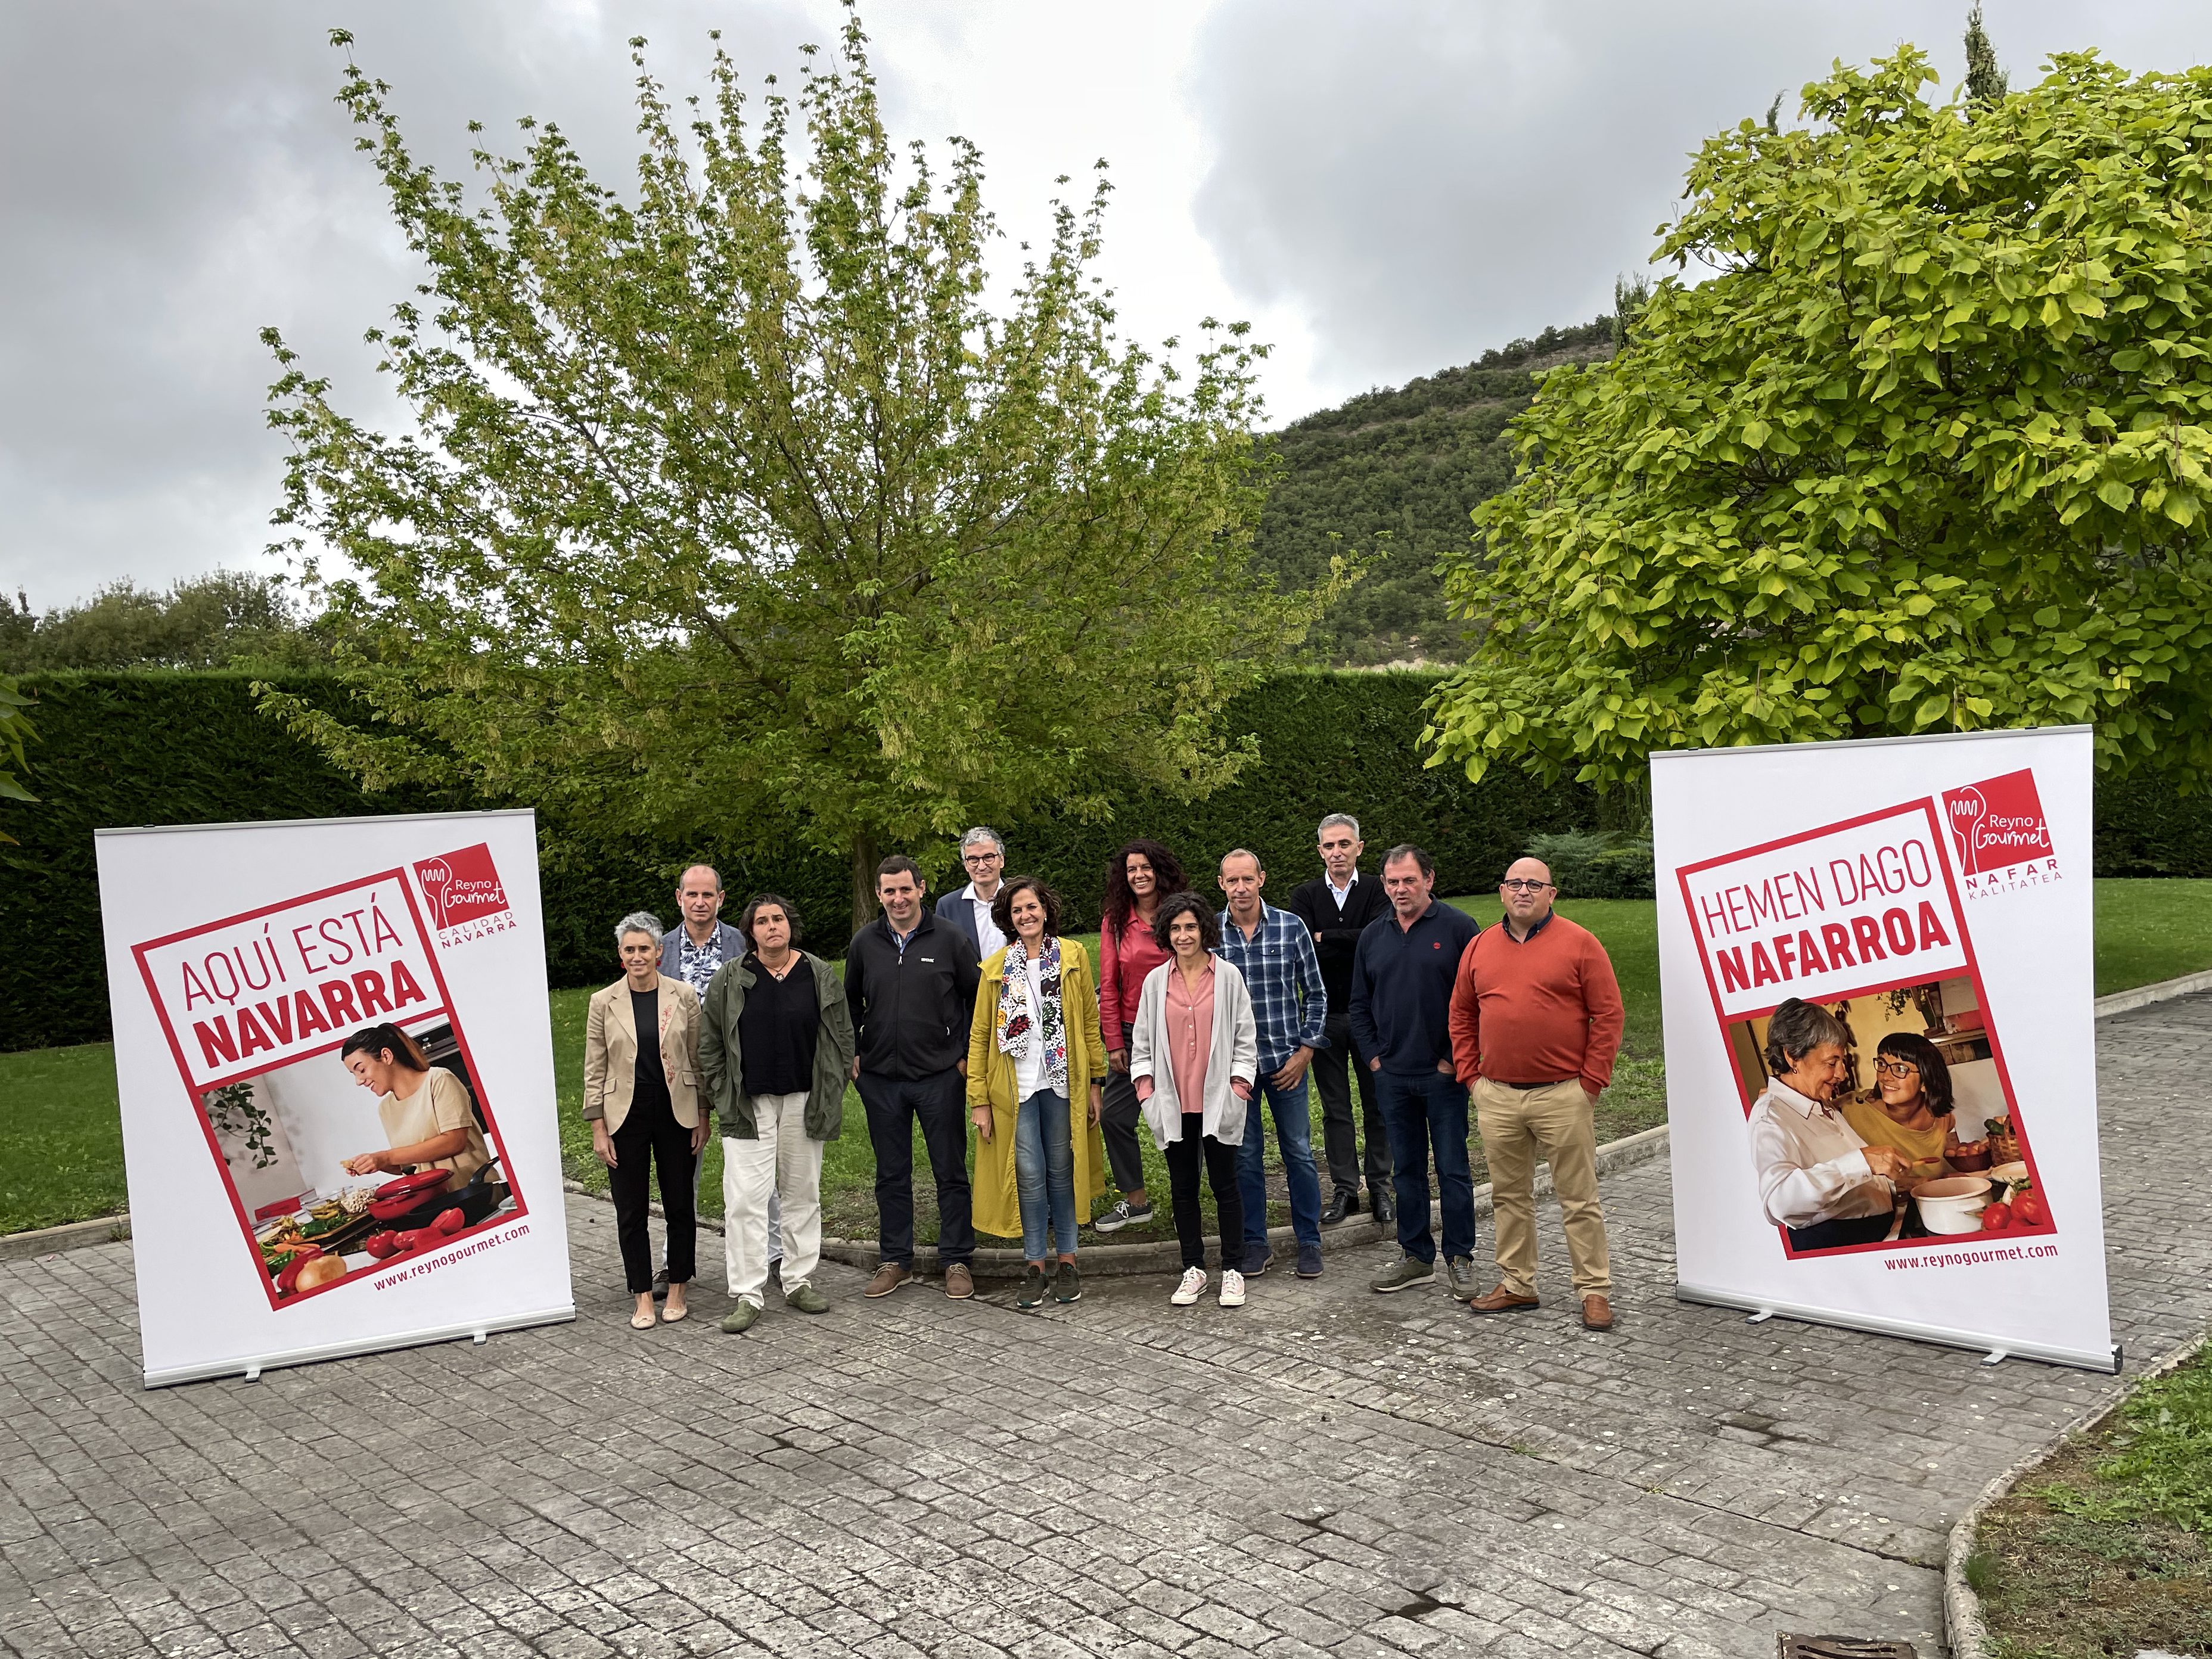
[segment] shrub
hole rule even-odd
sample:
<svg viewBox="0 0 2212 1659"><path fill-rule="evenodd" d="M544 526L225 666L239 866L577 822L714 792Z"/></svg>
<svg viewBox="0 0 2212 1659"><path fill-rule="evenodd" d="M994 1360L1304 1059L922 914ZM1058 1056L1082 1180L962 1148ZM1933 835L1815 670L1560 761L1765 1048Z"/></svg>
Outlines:
<svg viewBox="0 0 2212 1659"><path fill-rule="evenodd" d="M1656 891L1651 842L1620 831L1574 830L1534 836L1528 845L1528 855L1543 860L1550 869L1560 896L1567 898L1652 898Z"/></svg>

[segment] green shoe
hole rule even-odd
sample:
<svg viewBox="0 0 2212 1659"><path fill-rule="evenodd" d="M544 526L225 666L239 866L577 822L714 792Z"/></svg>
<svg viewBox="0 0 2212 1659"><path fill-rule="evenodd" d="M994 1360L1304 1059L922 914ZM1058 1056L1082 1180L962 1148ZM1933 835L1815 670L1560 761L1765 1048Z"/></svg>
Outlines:
<svg viewBox="0 0 2212 1659"><path fill-rule="evenodd" d="M1446 1265L1450 1296L1462 1302L1472 1302L1478 1293L1475 1282L1474 1265L1470 1257L1447 1258Z"/></svg>
<svg viewBox="0 0 2212 1659"><path fill-rule="evenodd" d="M738 1334L744 1333L759 1319L762 1310L760 1307L750 1302L739 1301L721 1322L720 1328L725 1334Z"/></svg>
<svg viewBox="0 0 2212 1659"><path fill-rule="evenodd" d="M1377 1293L1391 1293L1433 1282L1437 1273L1433 1261L1425 1262L1407 1254L1389 1270L1370 1282L1370 1290Z"/></svg>
<svg viewBox="0 0 2212 1659"><path fill-rule="evenodd" d="M802 1284L786 1291L784 1300L787 1307L805 1314L817 1315L830 1311L830 1304L825 1296L810 1284Z"/></svg>

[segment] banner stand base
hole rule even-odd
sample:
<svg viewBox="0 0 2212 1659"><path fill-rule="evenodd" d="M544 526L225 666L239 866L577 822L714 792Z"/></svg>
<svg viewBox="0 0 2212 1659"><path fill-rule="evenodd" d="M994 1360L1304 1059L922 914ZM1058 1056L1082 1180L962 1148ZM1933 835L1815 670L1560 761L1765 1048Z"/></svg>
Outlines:
<svg viewBox="0 0 2212 1659"><path fill-rule="evenodd" d="M574 1303L558 1307L421 1331L325 1345L307 1349L223 1360L144 1372L144 1388L151 1389L237 1375L248 1382L257 1382L264 1370L470 1338L479 1346L486 1343L490 1333L574 1321Z"/></svg>
<svg viewBox="0 0 2212 1659"><path fill-rule="evenodd" d="M1728 1291L1683 1283L1675 1287L1675 1298L1681 1302L1749 1310L1753 1324L1778 1315L1807 1323L1822 1324L1979 1352L1984 1365L1993 1365L2010 1358L2027 1358L2114 1376L2121 1370L2123 1348L2112 1343L2107 1352L2069 1350L2016 1341L1994 1347L1990 1335L1751 1297Z"/></svg>

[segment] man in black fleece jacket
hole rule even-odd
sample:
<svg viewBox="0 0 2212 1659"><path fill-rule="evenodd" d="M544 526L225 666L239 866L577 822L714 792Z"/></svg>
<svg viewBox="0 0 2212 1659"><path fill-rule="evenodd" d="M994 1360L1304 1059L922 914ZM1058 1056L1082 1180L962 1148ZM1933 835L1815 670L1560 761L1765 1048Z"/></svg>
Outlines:
<svg viewBox="0 0 2212 1659"><path fill-rule="evenodd" d="M980 972L975 945L963 929L942 923L925 910L923 879L912 860L895 854L878 867L878 896L884 914L855 934L848 951L845 984L857 1041L854 1073L865 1106L877 1168L875 1188L879 1212L880 1265L864 1293L872 1297L887 1295L914 1277L913 1125L919 1119L936 1184L939 1213L939 1249L947 1296L963 1299L974 1294L970 1263L974 1245L963 1081L969 1030Z"/></svg>
<svg viewBox="0 0 2212 1659"><path fill-rule="evenodd" d="M1368 925L1391 912L1379 878L1361 876L1358 866L1363 846L1358 821L1346 813L1332 813L1319 825L1318 843L1326 873L1296 888L1288 906L1313 935L1328 1001L1323 1048L1316 1052L1311 1068L1322 1106L1326 1158L1334 1193L1321 1219L1325 1226L1337 1224L1358 1206L1362 1164L1351 1098L1352 1079L1356 1079L1365 1130L1364 1172L1373 1216L1385 1224L1394 1220L1391 1155L1372 1073L1355 1051L1349 1020L1353 961L1360 935Z"/></svg>

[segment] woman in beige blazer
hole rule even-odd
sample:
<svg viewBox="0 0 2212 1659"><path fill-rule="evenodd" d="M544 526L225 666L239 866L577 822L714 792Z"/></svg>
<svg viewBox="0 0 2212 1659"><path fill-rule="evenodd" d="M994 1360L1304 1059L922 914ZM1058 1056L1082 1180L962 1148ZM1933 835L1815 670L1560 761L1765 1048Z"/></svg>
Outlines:
<svg viewBox="0 0 2212 1659"><path fill-rule="evenodd" d="M623 918L616 933L625 976L591 998L586 1030L584 1116L593 1124L594 1152L608 1168L628 1287L635 1297L633 1328L652 1329L653 1267L647 1230L652 1165L657 1159L667 1241L668 1292L663 1319L672 1323L687 1316L686 1287L695 1271L694 1168L708 1131L698 1088L698 998L685 981L660 974L661 932L657 917L640 912Z"/></svg>

